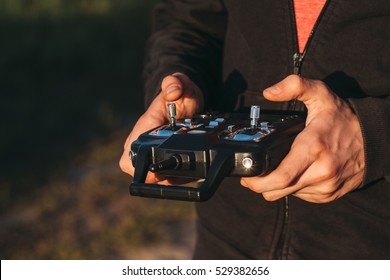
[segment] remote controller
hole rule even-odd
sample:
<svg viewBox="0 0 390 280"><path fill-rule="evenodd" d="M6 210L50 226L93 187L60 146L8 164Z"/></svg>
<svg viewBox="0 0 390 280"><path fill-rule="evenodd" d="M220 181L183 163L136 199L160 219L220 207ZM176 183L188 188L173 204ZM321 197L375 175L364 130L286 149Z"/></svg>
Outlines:
<svg viewBox="0 0 390 280"><path fill-rule="evenodd" d="M260 112L260 106L252 106L250 111L249 118L236 114L202 114L189 119L177 120L175 104L170 102L168 109L170 123L150 130L142 134L131 145L130 157L135 168L135 173L130 188L130 195L147 197L191 201L204 201L209 199L214 193L224 178L229 176L242 177L264 175L274 170L289 151L292 143L298 133L305 127L305 116L294 113L285 112L281 115L269 112ZM201 182L195 187L186 185L180 186L168 186L144 183L148 172L154 172L169 177L177 177L192 178Z"/></svg>

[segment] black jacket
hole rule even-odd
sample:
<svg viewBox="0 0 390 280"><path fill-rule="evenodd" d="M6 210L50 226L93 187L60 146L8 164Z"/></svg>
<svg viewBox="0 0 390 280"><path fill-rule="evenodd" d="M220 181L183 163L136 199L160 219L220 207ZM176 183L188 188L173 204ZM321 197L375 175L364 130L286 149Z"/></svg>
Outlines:
<svg viewBox="0 0 390 280"><path fill-rule="evenodd" d="M262 90L290 74L299 72L303 77L322 80L337 94L348 101L357 114L362 128L365 148L366 167L364 184L359 190L349 194L334 202L325 204L313 204L291 197L275 202L266 202L257 194L240 187L236 179L227 179L210 201L197 206L199 215L198 238L195 258L369 258L390 258L390 42L390 3L386 0L328 1L320 16L300 62L293 59L298 50L294 13L292 0L228 0L224 1L208 0L194 1L164 1L154 9L154 31L150 39L145 66L146 104L150 103L159 90L161 79L166 75L175 72L184 72L202 88L208 107L221 111L239 110L256 103L268 109L288 109L289 103L272 103L264 99L261 94ZM301 103L298 109L304 109Z"/></svg>

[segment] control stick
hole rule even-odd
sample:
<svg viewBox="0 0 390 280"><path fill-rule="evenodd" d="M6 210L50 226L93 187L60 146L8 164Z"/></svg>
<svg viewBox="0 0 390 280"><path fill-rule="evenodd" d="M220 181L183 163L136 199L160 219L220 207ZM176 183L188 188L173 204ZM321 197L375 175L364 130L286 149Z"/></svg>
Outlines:
<svg viewBox="0 0 390 280"><path fill-rule="evenodd" d="M168 106L168 113L170 120L170 124L173 131L176 126L176 108L175 103L169 103Z"/></svg>
<svg viewBox="0 0 390 280"><path fill-rule="evenodd" d="M252 105L254 106L251 106L250 115L250 120L251 128L253 129L257 129L258 125L258 123L260 116L260 107L256 105Z"/></svg>

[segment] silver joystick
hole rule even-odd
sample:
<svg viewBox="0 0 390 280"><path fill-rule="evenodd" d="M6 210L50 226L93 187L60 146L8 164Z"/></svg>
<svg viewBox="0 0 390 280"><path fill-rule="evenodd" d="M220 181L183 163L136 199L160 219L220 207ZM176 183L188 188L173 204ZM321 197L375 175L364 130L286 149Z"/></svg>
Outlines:
<svg viewBox="0 0 390 280"><path fill-rule="evenodd" d="M175 103L169 103L168 106L168 116L169 114L171 128L174 129L176 125L176 108Z"/></svg>
<svg viewBox="0 0 390 280"><path fill-rule="evenodd" d="M251 127L252 129L256 129L258 126L258 121L260 117L260 106L254 105L251 106L250 115L250 121Z"/></svg>

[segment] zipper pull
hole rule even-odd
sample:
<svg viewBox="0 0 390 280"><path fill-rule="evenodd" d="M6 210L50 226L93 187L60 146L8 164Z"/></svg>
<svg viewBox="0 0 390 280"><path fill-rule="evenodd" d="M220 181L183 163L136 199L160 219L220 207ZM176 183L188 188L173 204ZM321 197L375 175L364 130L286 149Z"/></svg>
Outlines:
<svg viewBox="0 0 390 280"><path fill-rule="evenodd" d="M304 56L304 53L302 53L302 54L298 52L293 55L293 64L294 68L293 69L293 73L297 75L300 75L302 64ZM295 99L288 102L288 110L293 111L295 111L297 103L297 99Z"/></svg>
<svg viewBox="0 0 390 280"><path fill-rule="evenodd" d="M298 53L298 52L293 55L293 64L294 66L293 73L297 75L300 75L302 63L304 56L304 54Z"/></svg>

